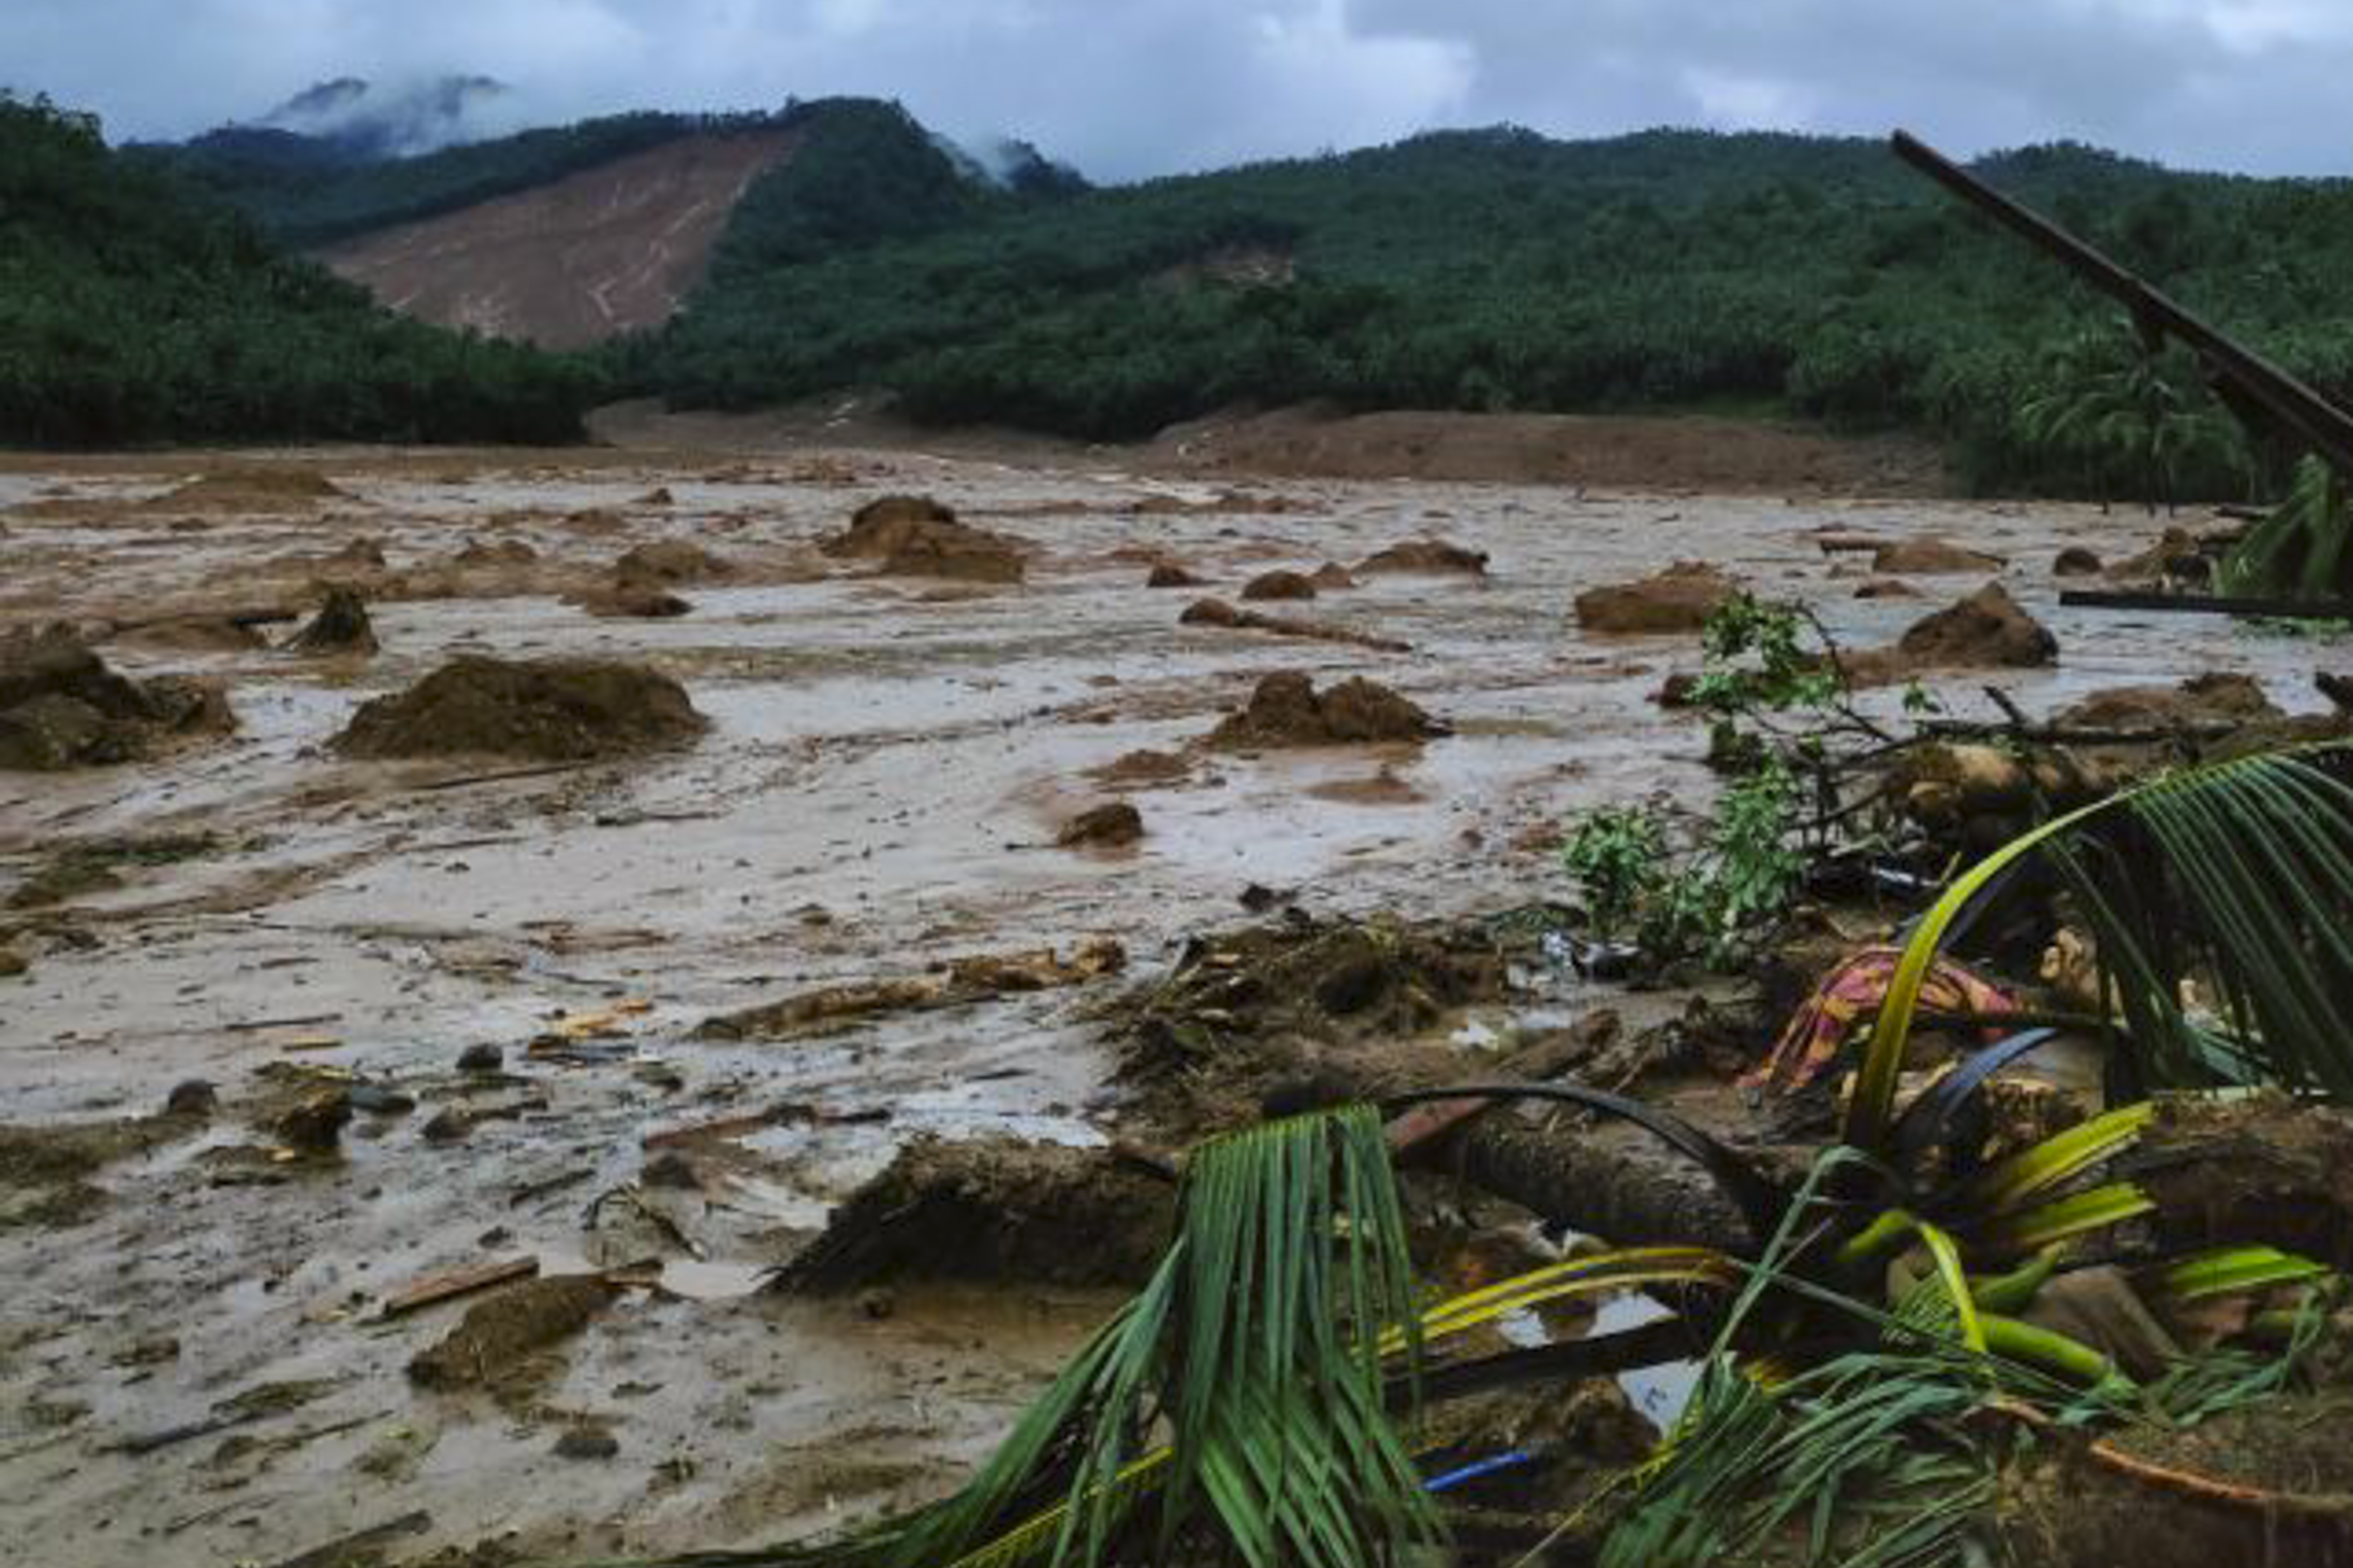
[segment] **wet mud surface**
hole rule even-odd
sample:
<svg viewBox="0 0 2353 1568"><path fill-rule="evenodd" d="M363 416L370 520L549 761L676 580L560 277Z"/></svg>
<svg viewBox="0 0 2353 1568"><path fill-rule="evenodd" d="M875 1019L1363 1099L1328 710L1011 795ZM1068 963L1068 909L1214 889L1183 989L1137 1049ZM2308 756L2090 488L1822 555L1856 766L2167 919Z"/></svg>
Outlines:
<svg viewBox="0 0 2353 1568"><path fill-rule="evenodd" d="M1994 717L1987 680L2040 716L2112 686L2169 686L2191 669L2242 673L2288 713L2310 712L2328 644L2245 637L2222 619L2061 610L2050 563L2063 546L2128 558L2158 539L2162 520L2072 507L1708 496L1472 483L1153 477L1106 453L1029 468L902 451L622 451L310 455L281 460L333 486L178 488L212 464L192 456L0 461L0 637L66 620L123 677L216 683L237 718L233 734L139 762L0 779L0 1563L266 1563L422 1511L397 1560L490 1542L543 1555L750 1544L822 1531L944 1490L1116 1297L1096 1285L923 1282L818 1299L757 1289L819 1237L827 1215L920 1141L1027 1140L1102 1151L1143 1115L1109 1004L1177 975L1190 942L1287 901L1318 917L1475 917L1567 894L1553 857L1563 818L1603 799L1707 796L1704 725L1652 695L1700 661L1696 637L1584 630L1576 595L1696 558L1762 594L1802 595L1847 646L1882 647L1986 578L1920 576L1917 598L1855 596L1864 565L1820 538L1938 539L2006 559L1999 578L2060 645L2048 668L1938 670L1929 681L1956 715ZM677 681L707 725L670 748L614 760L458 754L374 761L333 745L359 710L461 658L620 661ZM1279 672L1378 682L1429 718L1410 740L1235 749L1208 742ZM1316 591L1314 616L1379 646L1179 620L1187 597L1146 586L1152 563L1179 560L1209 595L1437 537L1487 557L1483 576L1426 549ZM1020 573L902 574L823 552L864 501L933 495L973 528L1018 538ZM424 1277L534 1258L563 1331L461 1334L507 1284L385 1317L384 1303ZM1480 1053L1524 1020L1468 985L1359 1009ZM375 649L284 649L333 584L364 599ZM689 609L648 618L591 612L621 582L657 585ZM1058 839L1110 797L1134 806L1144 831ZM786 1003L793 1028L705 1027ZM1613 997L1556 988L1555 1022ZM1113 942L1125 965L1081 966Z"/></svg>

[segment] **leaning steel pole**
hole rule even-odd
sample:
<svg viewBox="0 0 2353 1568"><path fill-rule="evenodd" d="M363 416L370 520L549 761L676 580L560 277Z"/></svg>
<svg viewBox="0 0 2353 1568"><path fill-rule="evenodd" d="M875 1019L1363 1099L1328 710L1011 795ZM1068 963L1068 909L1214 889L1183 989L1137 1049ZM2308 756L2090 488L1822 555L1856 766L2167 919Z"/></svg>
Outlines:
<svg viewBox="0 0 2353 1568"><path fill-rule="evenodd" d="M2146 337L2172 337L2195 352L2232 402L2253 406L2307 445L2341 473L2353 478L2353 417L2295 376L2231 338L2093 247L1982 182L1908 132L1899 130L1890 138L1894 153L1961 199L2070 268L2077 276L2124 305Z"/></svg>

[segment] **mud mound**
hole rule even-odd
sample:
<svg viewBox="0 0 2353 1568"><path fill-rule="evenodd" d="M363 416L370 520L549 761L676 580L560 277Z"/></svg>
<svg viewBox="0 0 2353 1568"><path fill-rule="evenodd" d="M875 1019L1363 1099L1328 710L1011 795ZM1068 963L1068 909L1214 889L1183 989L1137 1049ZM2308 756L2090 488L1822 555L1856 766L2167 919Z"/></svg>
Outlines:
<svg viewBox="0 0 2353 1568"><path fill-rule="evenodd" d="M955 1143L923 1134L902 1148L891 1164L832 1213L823 1235L782 1271L776 1284L784 1289L829 1293L903 1279L950 1279L1080 1285L1137 1283L1148 1276L1168 1239L1174 1216L1174 1188L1123 1163L1110 1151L994 1138Z"/></svg>
<svg viewBox="0 0 2353 1568"><path fill-rule="evenodd" d="M732 577L736 570L732 563L688 541L666 540L631 548L616 561L612 574L615 585L622 587L637 584L660 587L707 583Z"/></svg>
<svg viewBox="0 0 2353 1568"><path fill-rule="evenodd" d="M1465 480L1645 490L1672 485L1716 493L1758 493L1779 497L1826 493L1876 497L1951 493L1935 445L1914 437L1852 438L1795 425L1704 416L1647 416L1462 413L1403 410L1338 416L1327 407L1303 406L1247 416L1219 416L1170 426L1154 439L1152 456L1168 471L1197 475Z"/></svg>
<svg viewBox="0 0 2353 1568"><path fill-rule="evenodd" d="M190 739L220 736L235 729L234 718L218 689L196 681L172 678L139 682L115 673L68 628L54 627L43 632L0 641L0 770L53 771L142 760Z"/></svg>
<svg viewBox="0 0 2353 1568"><path fill-rule="evenodd" d="M197 474L171 491L139 503L138 510L150 512L266 511L306 511L330 500L352 499L351 495L322 475L303 468L234 467Z"/></svg>
<svg viewBox="0 0 2353 1568"><path fill-rule="evenodd" d="M1261 574L1249 580L1240 590L1240 597L1245 601L1285 601L1312 600L1316 597L1316 586L1307 576L1293 571L1277 570Z"/></svg>
<svg viewBox="0 0 2353 1568"><path fill-rule="evenodd" d="M1842 653L1839 658L1851 683L1861 687L1891 684L1933 669L1976 667L2037 668L2052 664L2057 658L2056 637L2022 610L1998 582L1912 625L1894 647Z"/></svg>
<svg viewBox="0 0 2353 1568"><path fill-rule="evenodd" d="M647 668L614 662L564 659L525 664L465 655L440 668L405 692L364 703L332 744L348 756L387 759L487 754L554 761L595 760L681 746L699 737L708 724L678 682Z"/></svg>
<svg viewBox="0 0 2353 1568"><path fill-rule="evenodd" d="M1318 592L1353 589L1357 585L1355 577L1344 567L1334 562L1327 561L1308 576L1309 584Z"/></svg>
<svg viewBox="0 0 2353 1568"><path fill-rule="evenodd" d="M847 530L820 542L820 551L832 557L881 560L901 548L916 531L928 526L957 523L956 514L951 508L931 497L899 494L881 497L858 507Z"/></svg>
<svg viewBox="0 0 2353 1568"><path fill-rule="evenodd" d="M2063 576L2088 576L2100 574L2105 569L2101 559L2095 552L2083 546L2069 546L2060 551L2054 560L2052 569L2053 574Z"/></svg>
<svg viewBox="0 0 2353 1568"><path fill-rule="evenodd" d="M289 651L308 656L340 657L343 656L372 657L379 647L366 606L360 595L348 586L331 585L320 611L285 645Z"/></svg>
<svg viewBox="0 0 2353 1568"><path fill-rule="evenodd" d="M1605 633L1644 634L1687 632L1700 630L1714 613L1740 591L1737 584L1710 563L1681 561L1647 580L1594 588L1577 595L1574 606L1578 623L1587 630Z"/></svg>
<svg viewBox="0 0 2353 1568"><path fill-rule="evenodd" d="M1348 1076L1366 1080L1395 1079L1403 1060L1396 1044L1439 1030L1459 1007L1504 999L1508 987L1507 957L1493 941L1472 928L1417 927L1384 919L1322 923L1298 917L1191 941L1166 978L1133 994L1120 1007L1121 1081L1142 1093L1152 1119L1181 1125L1226 1118L1321 1064L1348 1063Z"/></svg>
<svg viewBox="0 0 2353 1568"><path fill-rule="evenodd" d="M463 567L505 568L527 566L536 563L540 554L530 543L518 540L491 541L470 540L452 558L455 564Z"/></svg>
<svg viewBox="0 0 2353 1568"><path fill-rule="evenodd" d="M1919 597L1919 592L1899 578L1875 578L1858 584L1852 596L1861 599L1900 598Z"/></svg>
<svg viewBox="0 0 2353 1568"><path fill-rule="evenodd" d="M1204 581L1184 567L1174 563L1163 562L1153 567L1146 580L1145 587L1156 589L1198 586Z"/></svg>
<svg viewBox="0 0 2353 1568"><path fill-rule="evenodd" d="M1130 752L1092 771L1091 776L1099 782L1108 784L1134 784L1171 783L1186 777L1190 771L1190 763L1182 756L1169 752L1143 749Z"/></svg>
<svg viewBox="0 0 2353 1568"><path fill-rule="evenodd" d="M1950 544L1945 540L1931 536L1883 544L1874 552L1871 566L1875 573L1893 575L1979 574L2000 571L2007 563L2004 558Z"/></svg>
<svg viewBox="0 0 2353 1568"><path fill-rule="evenodd" d="M167 1110L162 1114L97 1122L43 1125L0 1125L0 1235L16 1226L65 1227L86 1222L106 1205L106 1194L90 1180L108 1164L200 1131L207 1120L201 1110Z"/></svg>
<svg viewBox="0 0 2353 1568"><path fill-rule="evenodd" d="M1385 686L1358 676L1317 692L1307 676L1297 672L1279 672L1261 679L1246 710L1223 721L1207 740L1209 746L1223 749L1315 746L1422 740L1451 732L1420 708Z"/></svg>
<svg viewBox="0 0 2353 1568"><path fill-rule="evenodd" d="M1445 574L1485 575L1489 554L1472 551L1440 539L1429 538L1401 542L1377 552L1356 566L1356 574Z"/></svg>
<svg viewBox="0 0 2353 1568"><path fill-rule="evenodd" d="M617 1295L615 1288L597 1276L574 1275L523 1280L474 1304L442 1341L416 1356L408 1364L408 1376L421 1386L440 1391L509 1387L535 1381L549 1370L544 1353L587 1325Z"/></svg>
<svg viewBox="0 0 2353 1568"><path fill-rule="evenodd" d="M2141 731L2270 721L2286 717L2269 699L2259 682L2244 675L2215 672L2198 676L2172 687L2154 685L2116 688L2100 690L2055 715L2054 722L2064 730Z"/></svg>
<svg viewBox="0 0 2353 1568"><path fill-rule="evenodd" d="M267 646L267 640L255 626L227 616L189 615L142 622L121 627L111 640L159 651L201 653L248 651Z"/></svg>
<svg viewBox="0 0 2353 1568"><path fill-rule="evenodd" d="M1410 651L1409 644L1322 621L1273 616L1240 609L1214 597L1194 601L1179 616L1179 625L1214 626L1262 631L1277 635L1338 643L1392 652Z"/></svg>
<svg viewBox="0 0 2353 1568"><path fill-rule="evenodd" d="M1145 824L1138 809L1126 802L1110 802L1090 808L1065 824L1057 835L1057 844L1065 847L1121 847L1140 841L1145 836Z"/></svg>
<svg viewBox="0 0 2353 1568"><path fill-rule="evenodd" d="M881 498L858 509L847 531L820 542L822 552L837 557L879 560L884 574L939 577L982 583L1018 583L1025 577L1022 547L1018 541L960 522L951 509L932 498L902 495Z"/></svg>
<svg viewBox="0 0 2353 1568"><path fill-rule="evenodd" d="M1905 631L1897 646L1902 654L1922 664L2040 667L2054 662L2058 651L2055 637L2024 612L2000 584L1989 584L1972 595L1918 622Z"/></svg>
<svg viewBox="0 0 2353 1568"><path fill-rule="evenodd" d="M575 596L573 601L593 616L604 618L672 618L691 613L691 602L651 583L627 580L615 585L589 590Z"/></svg>

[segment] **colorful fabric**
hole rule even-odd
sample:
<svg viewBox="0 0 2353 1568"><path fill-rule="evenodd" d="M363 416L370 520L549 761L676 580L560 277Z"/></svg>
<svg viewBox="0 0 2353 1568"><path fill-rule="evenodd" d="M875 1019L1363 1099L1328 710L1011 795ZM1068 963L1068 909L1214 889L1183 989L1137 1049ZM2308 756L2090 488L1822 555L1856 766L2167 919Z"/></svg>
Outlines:
<svg viewBox="0 0 2353 1568"><path fill-rule="evenodd" d="M1738 1081L1741 1088L1786 1094L1807 1087L1836 1061L1860 1024L1875 1018L1900 961L1900 950L1883 946L1863 949L1830 971L1792 1018L1766 1060ZM1954 961L1935 958L1920 991L1917 1006L1921 1014L1948 1013L2002 1014L2017 1010L2015 998ZM1985 1032L1989 1043L2005 1032L1989 1027Z"/></svg>

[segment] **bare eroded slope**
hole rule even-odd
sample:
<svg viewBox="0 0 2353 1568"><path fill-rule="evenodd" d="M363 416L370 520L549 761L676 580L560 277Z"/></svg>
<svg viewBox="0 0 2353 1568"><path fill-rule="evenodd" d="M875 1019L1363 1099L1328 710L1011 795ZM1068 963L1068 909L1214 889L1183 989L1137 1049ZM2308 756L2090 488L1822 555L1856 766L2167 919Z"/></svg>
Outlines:
<svg viewBox="0 0 2353 1568"><path fill-rule="evenodd" d="M773 131L748 134L691 136L571 175L548 185L364 237L320 253L322 261L396 309L429 321L561 349L586 346L622 331L660 325L699 278L733 207L754 179L791 151L797 132Z"/></svg>

